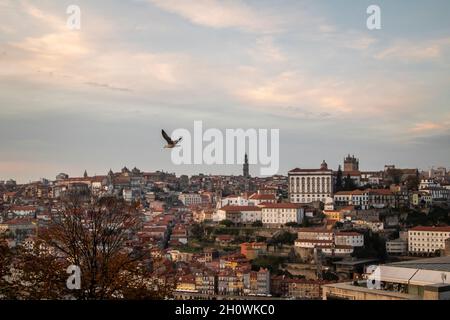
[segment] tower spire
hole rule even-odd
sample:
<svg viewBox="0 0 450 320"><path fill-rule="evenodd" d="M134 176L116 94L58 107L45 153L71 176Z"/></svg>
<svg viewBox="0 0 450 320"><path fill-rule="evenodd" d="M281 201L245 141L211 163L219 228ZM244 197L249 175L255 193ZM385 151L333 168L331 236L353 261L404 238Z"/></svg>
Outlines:
<svg viewBox="0 0 450 320"><path fill-rule="evenodd" d="M243 176L246 178L250 177L249 170L248 156L246 153L245 156L243 168Z"/></svg>

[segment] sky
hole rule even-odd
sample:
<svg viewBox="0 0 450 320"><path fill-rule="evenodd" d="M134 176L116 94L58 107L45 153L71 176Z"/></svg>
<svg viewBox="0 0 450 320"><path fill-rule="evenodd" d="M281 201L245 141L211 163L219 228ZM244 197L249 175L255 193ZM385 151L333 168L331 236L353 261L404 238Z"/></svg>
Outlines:
<svg viewBox="0 0 450 320"><path fill-rule="evenodd" d="M152 0L46 1L0 0L0 181L12 178L22 182L54 177L61 172L80 177L86 169L90 175L107 173L111 167L116 172L124 166L149 171L163 170L180 174L241 174L241 165L173 165L160 134L162 128L169 132L179 128L193 129L194 120L201 120L205 128L280 129L280 175L295 167L318 168L323 159L335 170L348 153L358 156L361 170L381 170L387 163L400 167L428 169L432 166L450 166L450 2L446 0L417 1L413 0L338 0ZM381 30L367 30L367 6L373 4L381 8ZM66 26L68 5L78 5L81 10L81 30L71 30ZM258 170L251 166L251 173L257 176Z"/></svg>

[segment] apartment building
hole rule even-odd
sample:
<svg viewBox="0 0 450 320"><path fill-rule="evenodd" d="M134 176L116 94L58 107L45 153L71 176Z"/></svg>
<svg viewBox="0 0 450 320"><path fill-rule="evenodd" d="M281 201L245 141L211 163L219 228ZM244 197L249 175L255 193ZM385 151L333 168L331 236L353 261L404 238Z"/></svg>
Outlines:
<svg viewBox="0 0 450 320"><path fill-rule="evenodd" d="M235 223L251 223L262 220L262 210L260 207L252 206L225 206L218 210L217 211L213 218L214 221L218 221L229 220Z"/></svg>
<svg viewBox="0 0 450 320"><path fill-rule="evenodd" d="M195 287L198 293L214 296L213 295L217 294L218 288L218 279L216 275L212 272L208 271L205 271L201 272L197 272L195 275Z"/></svg>
<svg viewBox="0 0 450 320"><path fill-rule="evenodd" d="M296 223L301 224L304 218L304 209L299 204L293 203L266 203L261 205L262 207L262 224L270 226L279 226L283 225L287 223Z"/></svg>
<svg viewBox="0 0 450 320"><path fill-rule="evenodd" d="M185 206L196 205L200 205L202 202L202 198L200 194L192 193L182 193L184 194L180 194L178 198Z"/></svg>
<svg viewBox="0 0 450 320"><path fill-rule="evenodd" d="M445 250L445 241L450 238L450 226L442 227L433 227L420 226L412 228L408 232L408 250L410 254L415 255L430 255L437 254L441 250Z"/></svg>
<svg viewBox="0 0 450 320"><path fill-rule="evenodd" d="M219 205L221 206L219 207L232 206L245 206L249 205L249 200L246 198L248 197L240 196L231 195L233 196L228 196L224 198L222 198Z"/></svg>
<svg viewBox="0 0 450 320"><path fill-rule="evenodd" d="M243 294L244 286L242 274L237 272L233 270L222 270L218 275L218 295L233 295L235 296Z"/></svg>
<svg viewBox="0 0 450 320"><path fill-rule="evenodd" d="M367 191L355 190L353 191L343 191L337 192L334 196L334 200L336 205L341 205L348 206L346 205L358 206L362 209L368 209L369 207L369 194Z"/></svg>
<svg viewBox="0 0 450 320"><path fill-rule="evenodd" d="M249 295L261 295L266 296L270 295L270 270L262 268L258 271L252 271L243 274L243 290L244 294Z"/></svg>

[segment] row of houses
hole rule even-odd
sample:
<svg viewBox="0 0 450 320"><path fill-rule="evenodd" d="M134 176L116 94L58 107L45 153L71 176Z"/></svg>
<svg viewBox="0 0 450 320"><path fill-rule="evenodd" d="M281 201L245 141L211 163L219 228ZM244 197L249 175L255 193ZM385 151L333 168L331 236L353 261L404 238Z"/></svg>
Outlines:
<svg viewBox="0 0 450 320"><path fill-rule="evenodd" d="M177 281L176 292L181 293L201 294L210 297L217 295L226 296L261 295L264 296L270 296L270 270L261 267L258 271L253 271L249 260L244 256L240 254L232 254L219 257L212 252L211 259L199 259L186 261L179 269L184 270L183 274L178 277Z"/></svg>
<svg viewBox="0 0 450 320"><path fill-rule="evenodd" d="M269 270L262 268L258 271L234 272L231 270L224 270L217 274L211 271L203 271L190 275L182 276L178 278L175 296L183 293L188 294L197 294L210 298L217 295L234 297L241 296L277 296L286 298L301 299L320 299L322 292L322 286L330 282L310 280L295 278L290 278L283 276L270 276Z"/></svg>
<svg viewBox="0 0 450 320"><path fill-rule="evenodd" d="M439 187L434 187L432 188L420 189L419 191L409 192L394 192L388 189L371 189L363 190L343 191L339 192L334 195L334 202L336 206L358 206L361 210L366 210L370 208L383 208L405 206L419 206L424 205L429 206L434 203L443 202L448 202L450 199L450 189Z"/></svg>
<svg viewBox="0 0 450 320"><path fill-rule="evenodd" d="M364 235L357 232L341 232L334 230L311 228L303 228L298 231L298 238L295 242L295 247L301 249L320 249L323 254L328 255L349 255L353 252L355 247L364 247Z"/></svg>
<svg viewBox="0 0 450 320"><path fill-rule="evenodd" d="M366 210L370 208L376 208L395 207L397 202L395 194L389 189L367 189L365 190L341 191L336 193L334 196L334 204L337 206L357 206L363 210Z"/></svg>
<svg viewBox="0 0 450 320"><path fill-rule="evenodd" d="M259 296L272 297L280 297L292 299L321 299L322 295L322 287L330 283L329 281L317 280L309 280L302 278L293 278L282 275L270 275L269 270L262 268L258 271L234 272L228 269L217 274L211 271L203 271L190 275L182 276L178 278L175 296L184 297L188 296L195 297L211 298L218 295L224 297L255 297Z"/></svg>

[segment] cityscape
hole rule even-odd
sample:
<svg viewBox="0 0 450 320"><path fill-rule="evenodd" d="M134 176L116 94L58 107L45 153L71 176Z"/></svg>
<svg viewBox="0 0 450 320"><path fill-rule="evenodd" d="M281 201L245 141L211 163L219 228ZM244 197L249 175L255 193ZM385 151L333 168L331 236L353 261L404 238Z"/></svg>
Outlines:
<svg viewBox="0 0 450 320"><path fill-rule="evenodd" d="M90 298L136 298L137 292L151 298L186 300L234 299L251 300L285 299L290 300L331 300L335 299L378 300L440 300L448 298L450 274L450 172L442 167L424 171L414 168L398 168L394 165L387 165L379 171L362 171L357 157L348 154L337 169L329 168L325 160L314 169L295 168L286 173L263 178L252 177L247 154L240 175L178 175L162 171L150 172L124 167L118 172L109 170L106 175L90 176L88 171L76 178L61 172L54 178L19 185L12 179L0 182L0 227L2 253L10 258L3 260L2 298L62 299L81 298L76 291L66 290L66 269L69 261L81 264L81 285L103 285L109 290L88 292ZM114 269L128 279L114 290L108 288L118 284L101 276L90 278L94 270L88 265L92 258L99 260L99 268L113 268L112 262L124 253L127 258L134 256L141 272L134 274L127 268ZM97 221L94 208L97 203L109 213L105 221ZM91 255L84 253L82 249L93 250L96 231L103 247ZM124 217L120 221L114 214L129 207L134 218ZM104 235L118 221L122 227L115 229L114 242ZM75 232L76 228L88 238L73 238L64 232ZM104 261L112 242L117 246L109 261ZM377 271L378 288L371 285L374 267ZM118 199L115 205L105 204L104 199ZM40 266L35 264L42 264L48 277L42 278ZM16 272L11 273L4 262L10 263ZM133 285L133 277L138 277L139 285ZM78 253L77 240L84 243L80 247ZM21 255L29 258L22 262Z"/></svg>
<svg viewBox="0 0 450 320"><path fill-rule="evenodd" d="M174 320L259 317L279 320L311 314L330 312L331 317L372 314L403 318L427 300L448 304L450 293L450 1L446 0L106 0L0 0L0 310L10 306L13 315L31 318L42 312L46 316L96 317L86 305L90 305L101 319L143 317L160 317ZM387 312L384 307L366 308L364 301L409 301L409 305Z"/></svg>

